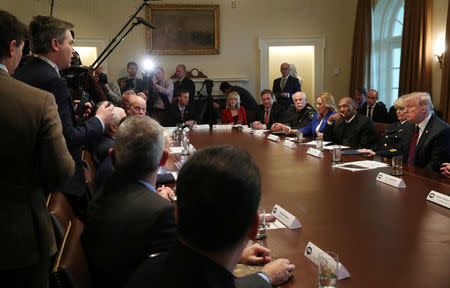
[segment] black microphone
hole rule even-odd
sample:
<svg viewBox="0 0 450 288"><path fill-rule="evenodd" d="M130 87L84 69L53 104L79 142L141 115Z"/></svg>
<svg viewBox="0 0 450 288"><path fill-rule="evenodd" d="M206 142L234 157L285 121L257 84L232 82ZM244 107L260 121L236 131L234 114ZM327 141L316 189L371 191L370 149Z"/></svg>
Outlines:
<svg viewBox="0 0 450 288"><path fill-rule="evenodd" d="M137 22L140 24L142 24L152 29L156 29L156 27L150 24L142 18L140 17L136 17Z"/></svg>

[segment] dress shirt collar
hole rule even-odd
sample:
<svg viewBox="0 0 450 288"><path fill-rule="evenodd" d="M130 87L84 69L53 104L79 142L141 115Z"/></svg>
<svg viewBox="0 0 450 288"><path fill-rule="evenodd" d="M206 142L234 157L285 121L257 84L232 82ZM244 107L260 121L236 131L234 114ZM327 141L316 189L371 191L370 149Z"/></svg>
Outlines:
<svg viewBox="0 0 450 288"><path fill-rule="evenodd" d="M432 115L431 112L423 121L416 125L419 126L419 135L418 139L420 139L420 138Z"/></svg>
<svg viewBox="0 0 450 288"><path fill-rule="evenodd" d="M180 111L181 112L184 110L185 106L181 106L178 104L177 104Z"/></svg>
<svg viewBox="0 0 450 288"><path fill-rule="evenodd" d="M182 82L186 76L183 77L177 81Z"/></svg>
<svg viewBox="0 0 450 288"><path fill-rule="evenodd" d="M9 72L7 68L4 64L0 64L0 69L1 69L8 73L9 75Z"/></svg>
<svg viewBox="0 0 450 288"><path fill-rule="evenodd" d="M357 112L355 112L353 116L347 121L348 120L345 120L346 124L349 124L355 117Z"/></svg>
<svg viewBox="0 0 450 288"><path fill-rule="evenodd" d="M51 60L41 55L37 55L36 57L44 61L50 65L56 72L58 75L59 77L60 75L58 65Z"/></svg>
<svg viewBox="0 0 450 288"><path fill-rule="evenodd" d="M156 191L155 187L148 183L142 180L138 180L138 182L139 182L145 186L150 190L151 190L151 191L156 193Z"/></svg>

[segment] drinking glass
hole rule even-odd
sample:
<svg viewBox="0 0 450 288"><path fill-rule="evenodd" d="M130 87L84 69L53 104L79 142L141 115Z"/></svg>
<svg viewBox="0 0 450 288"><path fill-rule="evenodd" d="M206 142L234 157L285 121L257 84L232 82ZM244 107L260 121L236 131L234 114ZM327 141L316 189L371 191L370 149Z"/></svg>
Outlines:
<svg viewBox="0 0 450 288"><path fill-rule="evenodd" d="M318 255L319 267L319 288L326 288L337 287L338 263L338 254L333 252L323 252Z"/></svg>
<svg viewBox="0 0 450 288"><path fill-rule="evenodd" d="M341 146L339 145L334 145L332 149L332 161L335 162L340 162L341 160Z"/></svg>
<svg viewBox="0 0 450 288"><path fill-rule="evenodd" d="M316 149L320 151L323 151L323 141L322 137L317 137L316 140Z"/></svg>
<svg viewBox="0 0 450 288"><path fill-rule="evenodd" d="M403 159L402 155L397 155L392 158L392 165L393 175L396 176L401 176L402 174L402 165Z"/></svg>
<svg viewBox="0 0 450 288"><path fill-rule="evenodd" d="M302 143L303 141L303 132L301 131L297 131L297 135L296 133L297 139L296 137L297 143Z"/></svg>
<svg viewBox="0 0 450 288"><path fill-rule="evenodd" d="M256 238L257 240L264 239L267 237L266 233L265 214L265 209L258 209L259 224L258 231Z"/></svg>

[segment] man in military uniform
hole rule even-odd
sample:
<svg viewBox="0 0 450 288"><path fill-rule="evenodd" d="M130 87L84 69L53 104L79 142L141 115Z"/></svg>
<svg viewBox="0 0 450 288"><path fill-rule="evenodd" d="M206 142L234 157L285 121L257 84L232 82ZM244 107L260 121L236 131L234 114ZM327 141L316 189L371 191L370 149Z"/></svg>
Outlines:
<svg viewBox="0 0 450 288"><path fill-rule="evenodd" d="M292 97L294 104L291 105L287 111L283 123L274 123L270 129L275 132L280 132L282 131L286 134L293 134L299 129L304 127L311 122L316 112L316 111L307 101L306 93L302 92L296 92Z"/></svg>

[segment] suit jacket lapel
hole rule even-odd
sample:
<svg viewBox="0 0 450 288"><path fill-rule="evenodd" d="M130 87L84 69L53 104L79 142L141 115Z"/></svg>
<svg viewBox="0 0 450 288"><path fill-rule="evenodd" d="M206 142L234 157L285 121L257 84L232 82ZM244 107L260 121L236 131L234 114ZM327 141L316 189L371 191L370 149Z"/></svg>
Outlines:
<svg viewBox="0 0 450 288"><path fill-rule="evenodd" d="M416 152L416 156L418 155L421 149L425 144L427 140L428 142L429 137L429 133L432 129L432 126L434 121L434 117L432 116L431 116L424 130L423 132L422 130L422 134L417 144Z"/></svg>

